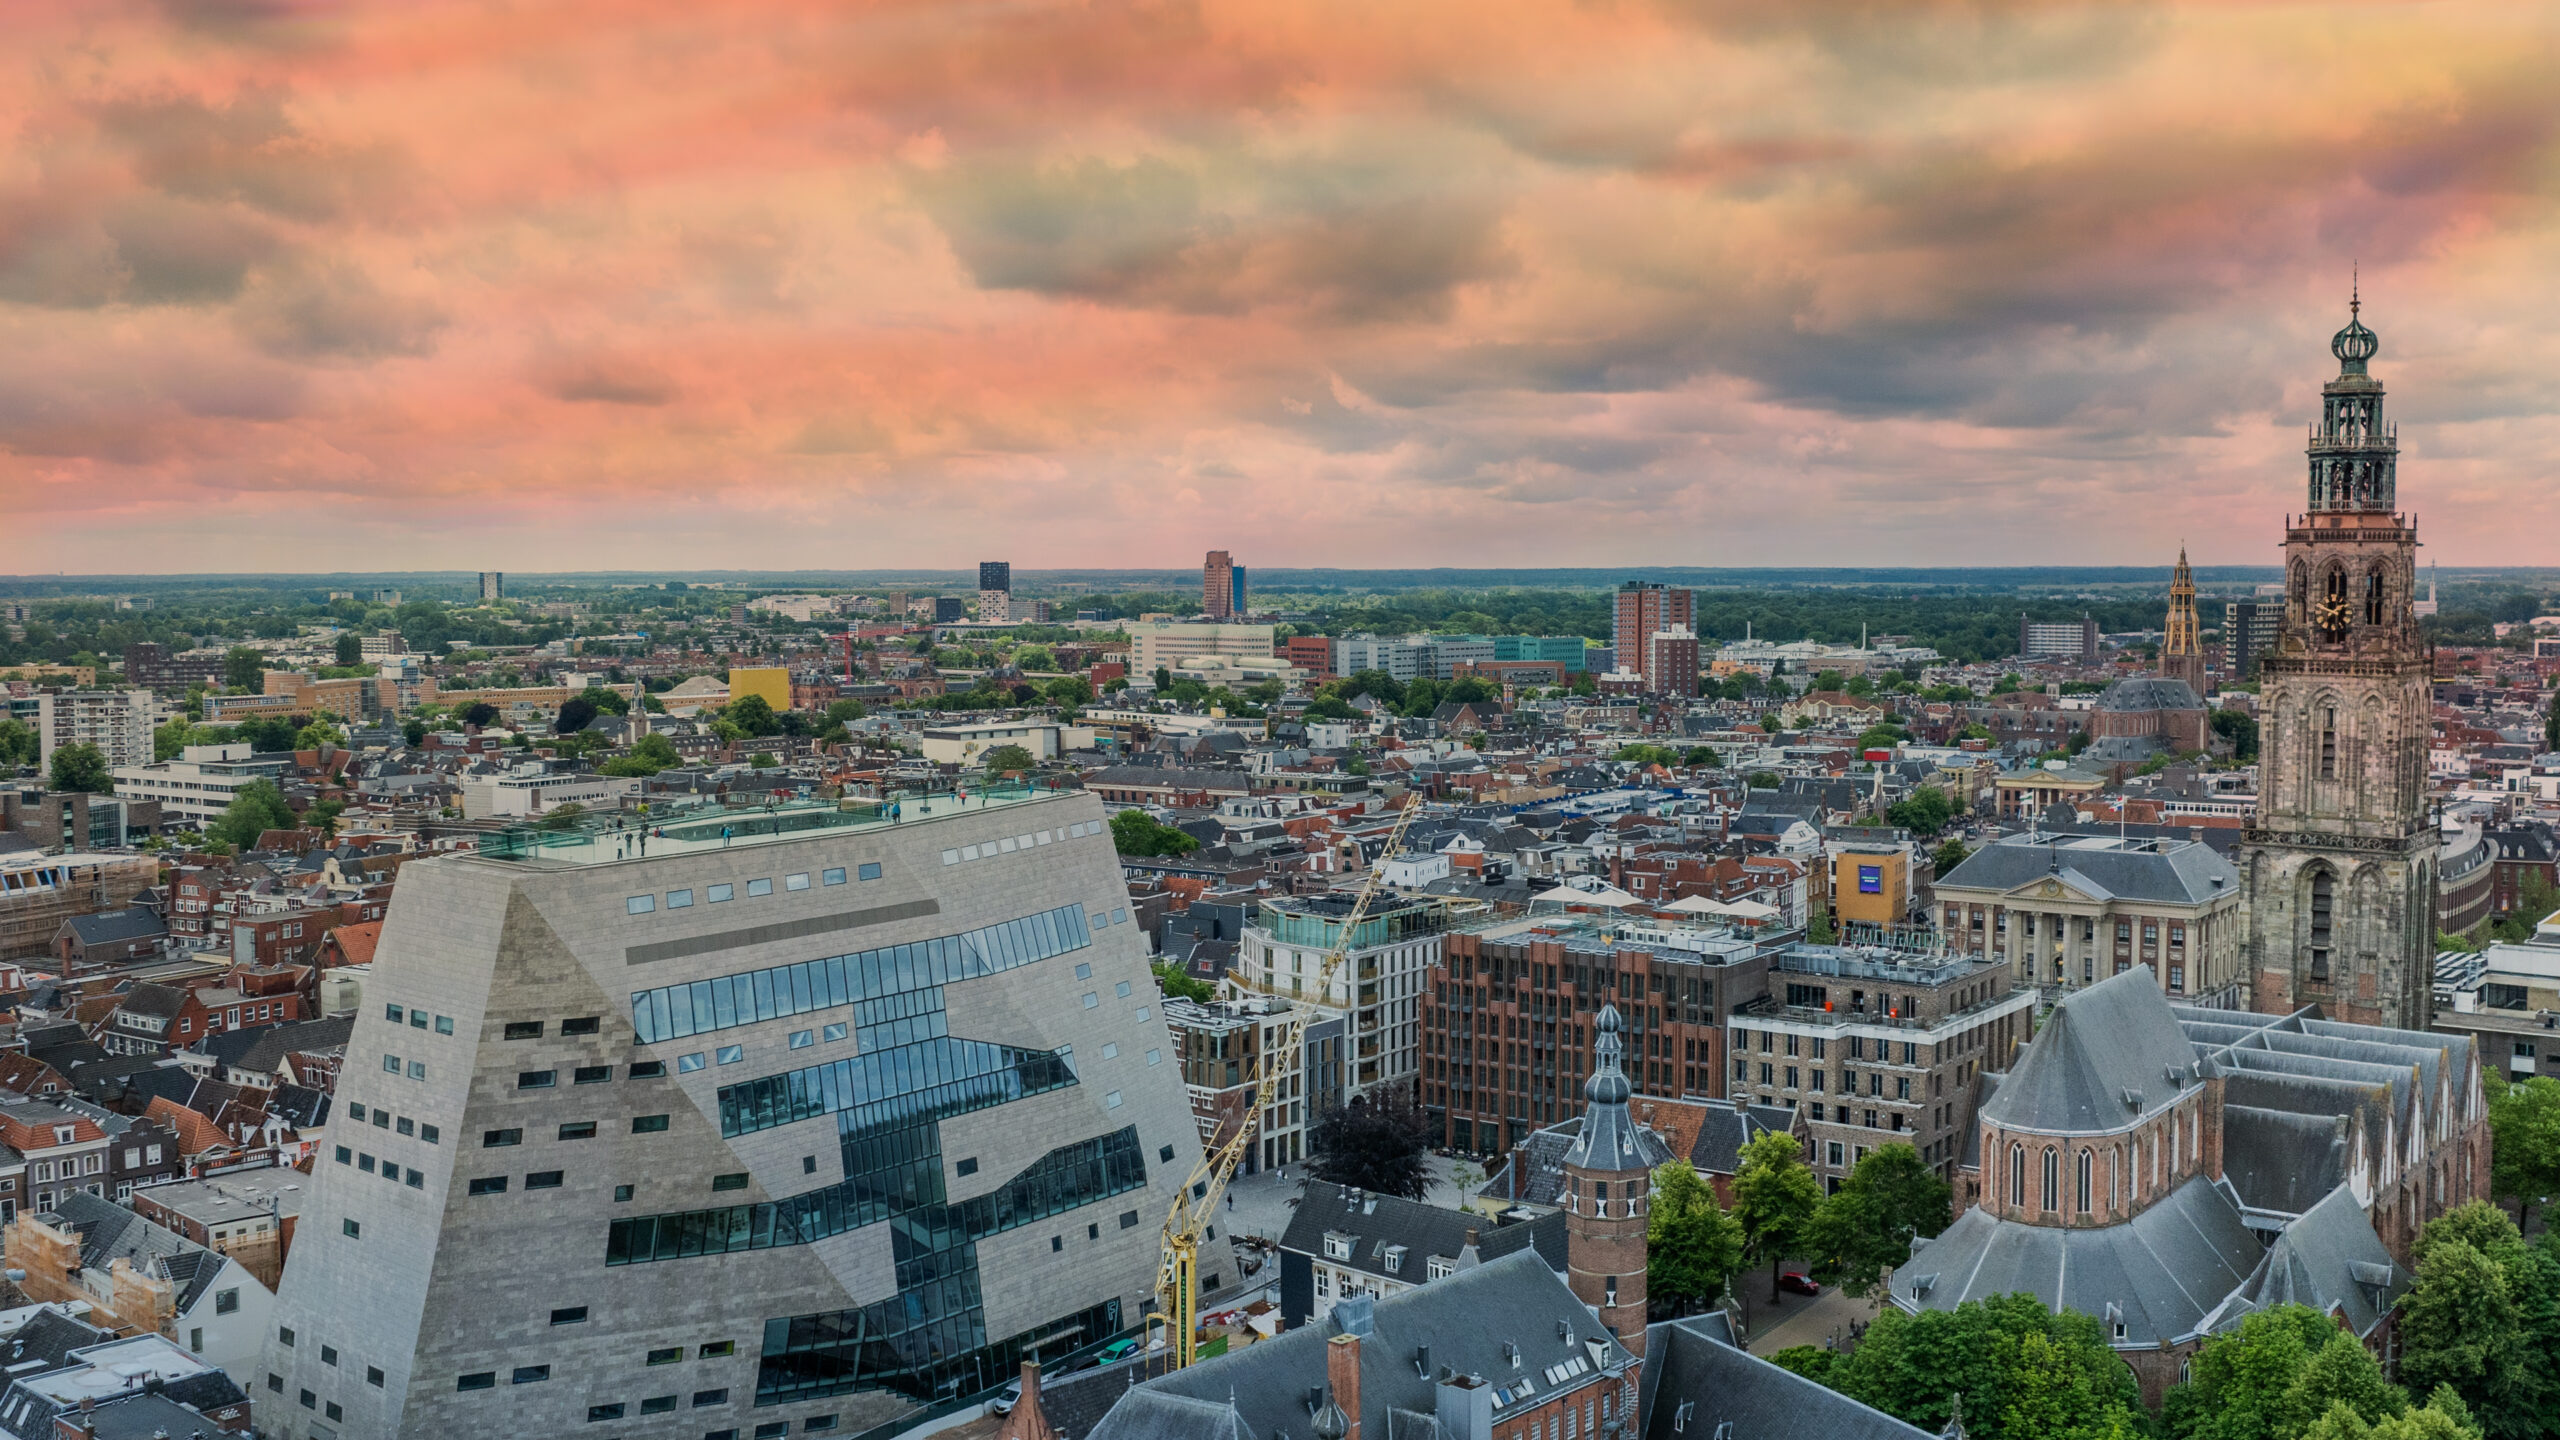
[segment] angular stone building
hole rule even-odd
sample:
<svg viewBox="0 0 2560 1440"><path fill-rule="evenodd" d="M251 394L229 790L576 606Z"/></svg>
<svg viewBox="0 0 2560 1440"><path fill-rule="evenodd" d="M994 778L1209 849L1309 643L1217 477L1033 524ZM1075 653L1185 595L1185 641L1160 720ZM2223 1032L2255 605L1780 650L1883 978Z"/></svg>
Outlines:
<svg viewBox="0 0 2560 1440"><path fill-rule="evenodd" d="M2321 1020L2313 1010L2274 1019L2245 1012L2173 1008L2149 976L2134 970L2066 996L2010 1072L1986 1077L1975 1150L1957 1191L1959 1218L1894 1273L1891 1300L1912 1313L2020 1290L2099 1318L2154 1404L2200 1342L2267 1304L2302 1303L2329 1312L2371 1346L2384 1347L2392 1303L2407 1284L2410 1247L2424 1221L2488 1192L2489 1138L2478 1057L2469 1039Z"/></svg>
<svg viewBox="0 0 2560 1440"><path fill-rule="evenodd" d="M826 805L660 820L648 828L493 836L480 854L411 865L394 895L338 1095L343 1114L315 1171L255 1391L269 1433L299 1440L511 1434L666 1437L862 1431L930 1402L1003 1384L1025 1357L1058 1361L1138 1326L1155 1277L1161 1219L1200 1149L1101 805L1087 795L1035 793L906 801L898 824ZM1202 1269L1233 1273L1221 1235Z"/></svg>

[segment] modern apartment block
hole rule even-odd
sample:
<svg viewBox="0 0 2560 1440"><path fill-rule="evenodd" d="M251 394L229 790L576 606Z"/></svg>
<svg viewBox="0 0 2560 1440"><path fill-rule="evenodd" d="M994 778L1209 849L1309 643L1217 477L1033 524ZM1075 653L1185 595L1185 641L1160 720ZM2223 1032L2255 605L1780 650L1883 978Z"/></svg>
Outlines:
<svg viewBox="0 0 2560 1440"><path fill-rule="evenodd" d="M115 792L120 798L159 802L165 821L180 827L200 829L222 814L240 790L260 780L272 781L290 766L290 756L278 755L259 760L249 742L230 742L183 748L177 760L153 763L148 758L114 767Z"/></svg>
<svg viewBox="0 0 2560 1440"><path fill-rule="evenodd" d="M503 598L504 591L503 572L478 572L478 587L479 599L484 602L496 601Z"/></svg>
<svg viewBox="0 0 2560 1440"><path fill-rule="evenodd" d="M1835 1191L1869 1150L1890 1143L1910 1143L1930 1166L1952 1181L1972 1123L1976 1073L2005 1069L2016 1047L2028 1040L2038 992L2014 986L2008 967L1978 955L1795 943L1776 953L1767 973L1767 992L1730 1014L1731 1095L1765 1106L1794 1110L1807 1119L1814 1173Z"/></svg>
<svg viewBox="0 0 2560 1440"><path fill-rule="evenodd" d="M1612 918L1556 917L1511 921L1447 936L1445 960L1425 978L1421 1104L1442 1126L1443 1143L1471 1153L1507 1151L1537 1130L1573 1117L1582 1080L1595 1065L1593 1016L1614 1002L1626 1018L1625 1076L1639 1095L1722 1097L1723 1017L1734 1007L1763 996L1775 944L1720 927L1649 925Z"/></svg>
<svg viewBox="0 0 2560 1440"><path fill-rule="evenodd" d="M1434 900L1404 903L1383 895L1349 937L1344 965L1327 988L1315 985L1326 953L1345 941L1342 931L1354 901L1345 894L1264 899L1247 925L1229 984L1239 993L1271 995L1310 1006L1320 1017L1341 1019L1349 1052L1345 1098L1390 1089L1412 1100L1420 1052L1421 999L1426 978L1440 960L1443 934L1451 916L1450 903Z"/></svg>
<svg viewBox="0 0 2560 1440"><path fill-rule="evenodd" d="M2077 622L2052 623L2030 621L2022 612L2018 656L2031 659L2076 659L2086 662L2095 662L2099 655L2099 633L2094 619L2085 615Z"/></svg>
<svg viewBox="0 0 2560 1440"><path fill-rule="evenodd" d="M148 688L131 690L39 692L36 701L41 764L49 767L56 752L67 745L96 746L110 766L148 764L154 759L153 729L156 698Z"/></svg>
<svg viewBox="0 0 2560 1440"><path fill-rule="evenodd" d="M1006 623L1012 619L1010 562L1001 561L983 561L978 566L978 619L982 622Z"/></svg>
<svg viewBox="0 0 2560 1440"><path fill-rule="evenodd" d="M647 1440L859 1431L1008 1381L1026 1358L1056 1362L1139 1324L1156 1275L1160 1220L1201 1149L1101 805L1083 793L1000 792L906 800L897 823L830 804L654 818L649 828L503 832L474 854L408 866L389 910L337 1096L342 1112L314 1172L262 1368L252 1379L267 1430L288 1440L516 1434ZM1202 1277L1213 1288L1234 1262L1214 1233Z"/></svg>
<svg viewBox="0 0 2560 1440"><path fill-rule="evenodd" d="M1207 551L1203 572L1203 613L1214 621L1224 621L1247 612L1246 594L1247 568L1234 562L1228 550Z"/></svg>
<svg viewBox="0 0 2560 1440"><path fill-rule="evenodd" d="M1614 595L1614 652L1617 663L1647 677L1649 689L1662 690L1662 686L1651 683L1653 658L1651 642L1656 635L1676 629L1694 634L1696 620L1695 591L1653 583L1629 581L1622 584ZM1687 694L1695 694L1695 647L1691 651L1691 676Z"/></svg>

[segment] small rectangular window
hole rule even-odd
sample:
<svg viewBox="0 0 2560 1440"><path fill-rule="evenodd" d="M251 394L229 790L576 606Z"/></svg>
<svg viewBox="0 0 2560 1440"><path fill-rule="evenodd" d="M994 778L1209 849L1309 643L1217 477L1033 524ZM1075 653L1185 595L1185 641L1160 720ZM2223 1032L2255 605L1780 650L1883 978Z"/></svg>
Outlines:
<svg viewBox="0 0 2560 1440"><path fill-rule="evenodd" d="M669 1127L669 1116L665 1114L634 1116L631 1122L631 1133L637 1134L658 1133L666 1132Z"/></svg>
<svg viewBox="0 0 2560 1440"><path fill-rule="evenodd" d="M564 1141L594 1138L598 1129L597 1122L591 1121L565 1122L559 1126L557 1138Z"/></svg>
<svg viewBox="0 0 2560 1440"><path fill-rule="evenodd" d="M518 1072L517 1085L520 1090L553 1088L556 1084L556 1070L545 1070Z"/></svg>
<svg viewBox="0 0 2560 1440"><path fill-rule="evenodd" d="M785 875L785 889L789 891L803 891L810 888L810 876L805 872Z"/></svg>
<svg viewBox="0 0 2560 1440"><path fill-rule="evenodd" d="M770 878L761 878L748 881L747 894L751 897L769 896L772 892L772 882Z"/></svg>
<svg viewBox="0 0 2560 1440"><path fill-rule="evenodd" d="M412 1010L409 1019L411 1028L423 1030L428 1028L428 1017L426 1012ZM258 1009L260 1019L266 1018L269 1007L262 1005ZM276 1011L281 1017L281 1006Z"/></svg>
<svg viewBox="0 0 2560 1440"><path fill-rule="evenodd" d="M361 1232L360 1223L352 1218L344 1218L342 1222L342 1233L349 1238L360 1238ZM396 1167L386 1166L386 1170L396 1171Z"/></svg>
<svg viewBox="0 0 2560 1440"><path fill-rule="evenodd" d="M386 1380L385 1373L380 1367L368 1366L366 1370L366 1380L369 1385L379 1388L384 1387Z"/></svg>
<svg viewBox="0 0 2560 1440"><path fill-rule="evenodd" d="M614 1068L610 1065L576 1067L573 1071L573 1084L584 1085L608 1083L612 1078Z"/></svg>
<svg viewBox="0 0 2560 1440"><path fill-rule="evenodd" d="M734 896L734 885L727 883L709 885L706 890L706 898L709 903L729 902Z"/></svg>
<svg viewBox="0 0 2560 1440"><path fill-rule="evenodd" d="M516 1367L512 1373L511 1384L525 1384L546 1382L550 1377L550 1365L540 1365Z"/></svg>
<svg viewBox="0 0 2560 1440"><path fill-rule="evenodd" d="M742 1190L748 1188L750 1181L749 1173L742 1172L734 1172L715 1175L712 1180L711 1189L716 1192Z"/></svg>
<svg viewBox="0 0 2560 1440"><path fill-rule="evenodd" d="M375 1128L390 1129L391 1114L377 1107L373 1112L372 1121Z"/></svg>
<svg viewBox="0 0 2560 1440"><path fill-rule="evenodd" d="M563 1019L559 1032L562 1036L595 1035L600 1032L600 1017L591 1016Z"/></svg>
<svg viewBox="0 0 2560 1440"><path fill-rule="evenodd" d="M591 1406L588 1411L588 1421L592 1423L622 1419L625 1415L625 1404L618 1402Z"/></svg>
<svg viewBox="0 0 2560 1440"><path fill-rule="evenodd" d="M979 1170L979 1163L976 1157L968 1157L958 1161L955 1166L955 1175L964 1176L974 1175Z"/></svg>
<svg viewBox="0 0 2560 1440"><path fill-rule="evenodd" d="M358 1169L365 1173L374 1173L376 1166L375 1157L368 1153L360 1152L358 1156ZM38 1178L48 1178L40 1174Z"/></svg>
<svg viewBox="0 0 2560 1440"><path fill-rule="evenodd" d="M728 1391L725 1387L694 1391L691 1404L698 1409L725 1404L728 1398Z"/></svg>
<svg viewBox="0 0 2560 1440"><path fill-rule="evenodd" d="M429 1144L440 1144L440 1128L435 1125L421 1122L419 1138Z"/></svg>
<svg viewBox="0 0 2560 1440"><path fill-rule="evenodd" d="M528 1191L541 1189L562 1188L564 1171L556 1170L526 1173L524 1187Z"/></svg>
<svg viewBox="0 0 2560 1440"><path fill-rule="evenodd" d="M1074 969L1074 975L1077 980L1089 980L1092 975L1092 967L1090 963L1078 963Z"/></svg>
<svg viewBox="0 0 2560 1440"><path fill-rule="evenodd" d="M408 1063L407 1075L414 1080L425 1080L427 1073L426 1061L418 1060L413 1060Z"/></svg>
<svg viewBox="0 0 2560 1440"><path fill-rule="evenodd" d="M828 886L837 886L845 884L847 879L846 871L841 868L829 868L821 871L821 884Z"/></svg>
<svg viewBox="0 0 2560 1440"><path fill-rule="evenodd" d="M385 1055L383 1062L383 1068L385 1072L396 1076L402 1072L402 1062L399 1056L393 1055Z"/></svg>
<svg viewBox="0 0 2560 1440"><path fill-rule="evenodd" d="M335 1148L335 1156L336 1162L343 1165L351 1163L352 1153L349 1147L340 1145Z"/></svg>
<svg viewBox="0 0 2560 1440"><path fill-rule="evenodd" d="M803 1431L814 1432L832 1431L837 1427L838 1416L834 1414L808 1417L803 1423Z"/></svg>
<svg viewBox="0 0 2560 1440"><path fill-rule="evenodd" d="M882 878L883 871L882 866L879 862L862 863L858 868L857 873L859 880L870 881Z"/></svg>
<svg viewBox="0 0 2560 1440"><path fill-rule="evenodd" d="M289 1327L279 1327L278 1332L278 1343L287 1348L294 1348L296 1344L296 1332Z"/></svg>
<svg viewBox="0 0 2560 1440"><path fill-rule="evenodd" d="M658 1366L683 1362L684 1356L683 1347L652 1348L648 1353L646 1363L650 1366Z"/></svg>
<svg viewBox="0 0 2560 1440"><path fill-rule="evenodd" d="M666 904L668 909L673 910L692 907L694 894L690 888L672 890L666 893Z"/></svg>
<svg viewBox="0 0 2560 1440"><path fill-rule="evenodd" d="M509 1176L495 1176L470 1179L468 1187L468 1194L474 1196L502 1194L508 1190Z"/></svg>
<svg viewBox="0 0 2560 1440"><path fill-rule="evenodd" d="M677 1407L679 1397L672 1395L643 1398L639 1412L644 1415L668 1413ZM681 1358L680 1350L677 1358Z"/></svg>
<svg viewBox="0 0 2560 1440"><path fill-rule="evenodd" d="M400 1136L411 1136L414 1132L414 1121L407 1117L401 1117L396 1121L395 1130Z"/></svg>
<svg viewBox="0 0 2560 1440"><path fill-rule="evenodd" d="M1140 1223L1139 1212L1135 1210L1123 1211L1119 1219L1119 1228L1124 1229L1134 1228Z"/></svg>
<svg viewBox="0 0 2560 1440"><path fill-rule="evenodd" d="M439 1015L435 1017L434 1028L436 1033L448 1036L454 1034L454 1022L450 1016Z"/></svg>
<svg viewBox="0 0 2560 1440"><path fill-rule="evenodd" d="M735 1341L724 1341L704 1343L697 1350L697 1359L726 1358L735 1355Z"/></svg>
<svg viewBox="0 0 2560 1440"><path fill-rule="evenodd" d="M788 1042L789 1049L796 1049L809 1047L815 1043L814 1031L806 1030L791 1032Z"/></svg>
<svg viewBox="0 0 2560 1440"><path fill-rule="evenodd" d="M323 1344L320 1348L320 1359L323 1364L334 1367L338 1364L339 1359L338 1352L334 1346Z"/></svg>
<svg viewBox="0 0 2560 1440"><path fill-rule="evenodd" d="M666 1072L664 1061L647 1061L633 1062L627 1069L627 1078L634 1079L663 1078Z"/></svg>
<svg viewBox="0 0 2560 1440"><path fill-rule="evenodd" d="M366 1107L361 1103L351 1103L347 1106L349 1117L353 1120L362 1121L367 1118Z"/></svg>
<svg viewBox="0 0 2560 1440"><path fill-rule="evenodd" d="M627 900L627 914L636 915L651 913L656 909L656 897L651 894L630 896Z"/></svg>
<svg viewBox="0 0 2560 1440"><path fill-rule="evenodd" d="M529 1021L507 1022L503 1028L503 1039L509 1041L540 1039L545 1031L545 1021Z"/></svg>
<svg viewBox="0 0 2560 1440"><path fill-rule="evenodd" d="M716 1048L716 1062L723 1066L743 1062L743 1045L725 1045Z"/></svg>
<svg viewBox="0 0 2560 1440"><path fill-rule="evenodd" d="M677 1062L678 1073L692 1073L707 1067L707 1057L701 1052L692 1052L678 1057Z"/></svg>
<svg viewBox="0 0 2560 1440"><path fill-rule="evenodd" d="M821 1032L823 1039L829 1042L837 1042L846 1039L849 1033L848 1026L843 1023L831 1023L823 1026Z"/></svg>
<svg viewBox="0 0 2560 1440"><path fill-rule="evenodd" d="M389 1004L385 1007L387 1020L395 1024L401 1023L404 1019L404 1010L402 1006L397 1004Z"/></svg>
<svg viewBox="0 0 2560 1440"><path fill-rule="evenodd" d="M495 1371L484 1371L461 1375L457 1381L457 1391L473 1391L494 1389L496 1382Z"/></svg>

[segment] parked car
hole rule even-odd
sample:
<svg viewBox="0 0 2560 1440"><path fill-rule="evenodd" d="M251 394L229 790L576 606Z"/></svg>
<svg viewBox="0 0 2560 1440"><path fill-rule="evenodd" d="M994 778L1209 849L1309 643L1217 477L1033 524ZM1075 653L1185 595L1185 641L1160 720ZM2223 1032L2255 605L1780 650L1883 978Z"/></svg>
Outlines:
<svg viewBox="0 0 2560 1440"><path fill-rule="evenodd" d="M1139 1343L1135 1338L1122 1338L1105 1347L1097 1356L1097 1365L1109 1366L1127 1358L1135 1352Z"/></svg>
<svg viewBox="0 0 2560 1440"><path fill-rule="evenodd" d="M1779 1288L1783 1291L1808 1296L1818 1296L1821 1292L1821 1287L1802 1272L1783 1272L1779 1278Z"/></svg>
<svg viewBox="0 0 2560 1440"><path fill-rule="evenodd" d="M986 1402L985 1411L988 1415L1000 1417L1008 1415L1021 1399L1022 1383L1017 1379L1009 1384L997 1395Z"/></svg>

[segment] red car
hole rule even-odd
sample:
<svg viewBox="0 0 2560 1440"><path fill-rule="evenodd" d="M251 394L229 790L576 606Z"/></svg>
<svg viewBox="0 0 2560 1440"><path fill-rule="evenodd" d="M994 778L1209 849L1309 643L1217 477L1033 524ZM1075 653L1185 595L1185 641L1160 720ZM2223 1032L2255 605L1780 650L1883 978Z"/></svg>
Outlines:
<svg viewBox="0 0 2560 1440"><path fill-rule="evenodd" d="M1778 1283L1780 1290L1807 1296L1817 1296L1821 1294L1821 1287L1802 1272L1783 1272L1779 1278Z"/></svg>

